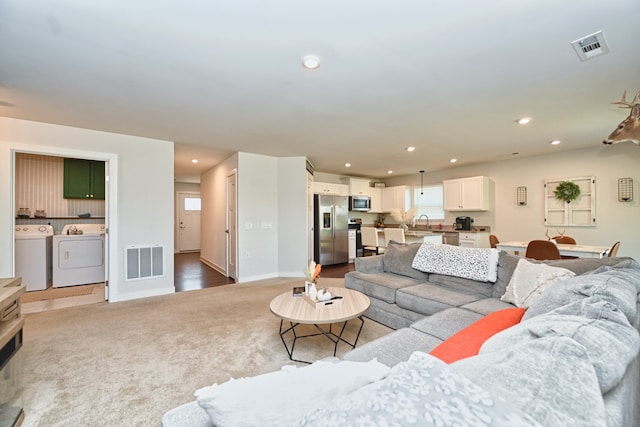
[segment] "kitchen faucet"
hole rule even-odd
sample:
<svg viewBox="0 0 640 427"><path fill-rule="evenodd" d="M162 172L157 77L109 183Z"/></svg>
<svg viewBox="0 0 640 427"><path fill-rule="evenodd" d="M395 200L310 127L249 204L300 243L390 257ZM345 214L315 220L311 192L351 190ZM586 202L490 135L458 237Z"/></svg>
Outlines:
<svg viewBox="0 0 640 427"><path fill-rule="evenodd" d="M427 215L426 214L422 214L417 218L416 223L416 229L419 224L420 219L423 217L427 218L426 219L426 230L428 230L429 226L429 219Z"/></svg>

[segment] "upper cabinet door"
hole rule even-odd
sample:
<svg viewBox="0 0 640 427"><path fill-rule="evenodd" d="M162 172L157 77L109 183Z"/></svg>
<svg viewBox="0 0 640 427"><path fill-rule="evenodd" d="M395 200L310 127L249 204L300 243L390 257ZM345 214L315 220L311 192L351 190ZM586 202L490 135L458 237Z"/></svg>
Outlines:
<svg viewBox="0 0 640 427"><path fill-rule="evenodd" d="M349 196L369 196L371 192L370 189L370 180L366 179L349 178Z"/></svg>
<svg viewBox="0 0 640 427"><path fill-rule="evenodd" d="M64 198L75 199L105 199L105 163L100 161L64 158L64 173L63 194Z"/></svg>
<svg viewBox="0 0 640 427"><path fill-rule="evenodd" d="M443 199L444 210L454 211L462 209L461 202L462 198L461 194L462 188L459 180L447 180L443 182Z"/></svg>
<svg viewBox="0 0 640 427"><path fill-rule="evenodd" d="M484 211L489 210L490 202L489 198L490 182L488 177L481 176L449 180L443 181L444 201L444 209L451 211Z"/></svg>
<svg viewBox="0 0 640 427"><path fill-rule="evenodd" d="M348 196L348 186L343 184L328 183L322 182L313 182L314 194L335 195L344 196Z"/></svg>

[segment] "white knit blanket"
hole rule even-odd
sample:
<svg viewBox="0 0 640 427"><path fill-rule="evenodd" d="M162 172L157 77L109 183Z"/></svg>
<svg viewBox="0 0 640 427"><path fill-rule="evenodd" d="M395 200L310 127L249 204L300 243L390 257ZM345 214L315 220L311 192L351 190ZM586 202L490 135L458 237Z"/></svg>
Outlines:
<svg viewBox="0 0 640 427"><path fill-rule="evenodd" d="M469 248L425 242L421 246L417 252L412 263L412 268L428 273L432 273L460 277L473 280L485 282L495 282L497 279L497 270L499 255L499 250L491 248Z"/></svg>

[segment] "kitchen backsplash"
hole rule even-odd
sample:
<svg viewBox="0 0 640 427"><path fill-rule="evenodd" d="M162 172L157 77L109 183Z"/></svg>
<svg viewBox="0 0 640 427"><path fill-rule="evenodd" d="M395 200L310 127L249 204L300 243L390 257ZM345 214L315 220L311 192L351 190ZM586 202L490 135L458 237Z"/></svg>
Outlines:
<svg viewBox="0 0 640 427"><path fill-rule="evenodd" d="M16 169L15 173L16 181L15 205L16 211L21 208L28 208L32 218L36 210L44 210L47 217L72 217L87 213L94 217L105 217L105 200L65 199L63 195L64 159L60 157L16 153Z"/></svg>

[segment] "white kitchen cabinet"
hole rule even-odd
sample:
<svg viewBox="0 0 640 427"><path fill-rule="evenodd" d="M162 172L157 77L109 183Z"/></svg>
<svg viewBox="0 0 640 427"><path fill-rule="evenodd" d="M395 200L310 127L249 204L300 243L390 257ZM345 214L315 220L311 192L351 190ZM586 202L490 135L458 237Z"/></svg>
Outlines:
<svg viewBox="0 0 640 427"><path fill-rule="evenodd" d="M383 212L382 206L383 192L383 188L369 187L369 194L371 198L371 206L370 213L379 213Z"/></svg>
<svg viewBox="0 0 640 427"><path fill-rule="evenodd" d="M444 210L453 211L484 211L489 210L490 181L488 177L480 176L450 180L443 181L444 203Z"/></svg>
<svg viewBox="0 0 640 427"><path fill-rule="evenodd" d="M459 246L463 247L478 248L490 248L489 236L489 232L459 232Z"/></svg>
<svg viewBox="0 0 640 427"><path fill-rule="evenodd" d="M370 179L353 178L349 178L348 182L349 188L349 196L366 196L370 195Z"/></svg>
<svg viewBox="0 0 640 427"><path fill-rule="evenodd" d="M393 187L387 187L383 189L382 206L383 212L390 212L393 208L403 211L407 211L410 209L411 201L411 191L409 186L395 186Z"/></svg>
<svg viewBox="0 0 640 427"><path fill-rule="evenodd" d="M344 184L340 184L320 182L314 182L314 193L316 194L331 195L348 196L348 186Z"/></svg>

